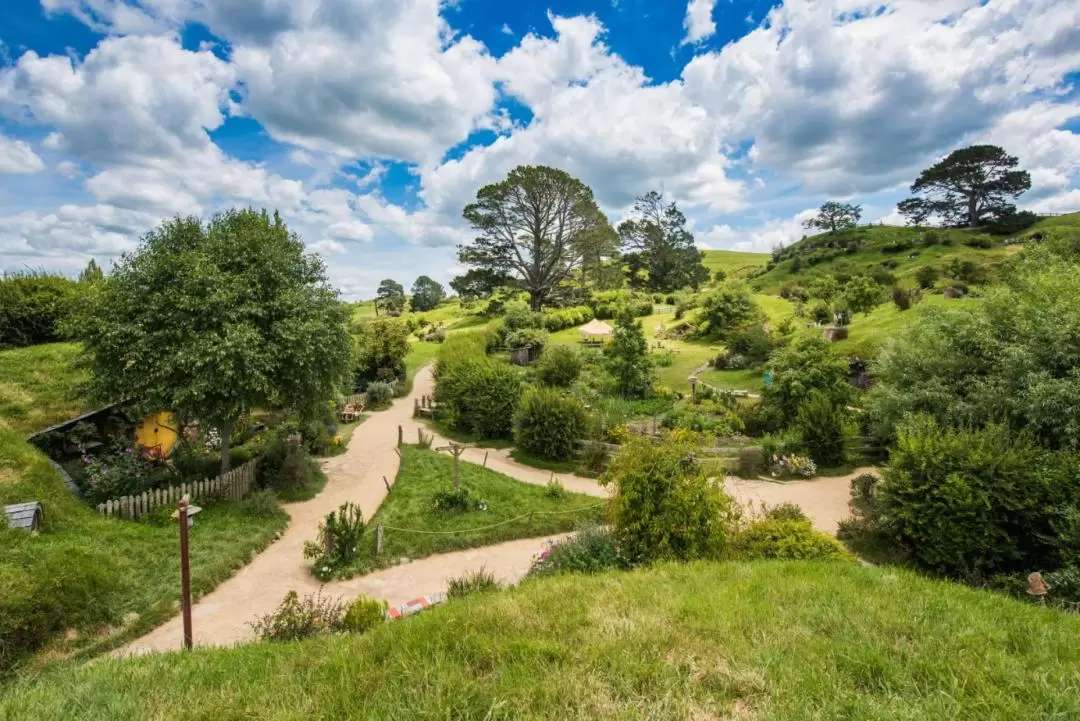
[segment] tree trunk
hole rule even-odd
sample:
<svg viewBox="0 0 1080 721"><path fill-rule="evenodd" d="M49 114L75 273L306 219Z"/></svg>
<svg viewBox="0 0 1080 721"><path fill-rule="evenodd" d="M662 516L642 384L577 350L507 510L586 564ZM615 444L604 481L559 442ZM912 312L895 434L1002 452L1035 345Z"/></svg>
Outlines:
<svg viewBox="0 0 1080 721"><path fill-rule="evenodd" d="M220 473L225 474L230 470L231 464L230 452L231 450L231 435L235 426L235 421L228 421L219 428L221 456Z"/></svg>
<svg viewBox="0 0 1080 721"><path fill-rule="evenodd" d="M530 290L530 307L532 311L539 312L542 307L543 296L541 292L536 290Z"/></svg>
<svg viewBox="0 0 1080 721"><path fill-rule="evenodd" d="M968 198L968 225L973 228L979 225L977 209L977 197L973 195Z"/></svg>

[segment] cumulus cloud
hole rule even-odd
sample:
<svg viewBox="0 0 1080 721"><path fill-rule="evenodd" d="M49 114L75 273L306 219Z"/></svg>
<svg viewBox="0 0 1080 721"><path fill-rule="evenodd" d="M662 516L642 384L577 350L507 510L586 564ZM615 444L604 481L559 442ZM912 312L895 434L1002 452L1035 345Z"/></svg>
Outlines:
<svg viewBox="0 0 1080 721"><path fill-rule="evenodd" d="M689 0L683 25L686 32L681 44L687 44L699 42L712 36L716 30L716 26L712 16L717 0Z"/></svg>
<svg viewBox="0 0 1080 721"><path fill-rule="evenodd" d="M45 168L44 162L32 149L30 145L24 141L13 139L0 134L0 173L22 174L39 172Z"/></svg>
<svg viewBox="0 0 1080 721"><path fill-rule="evenodd" d="M754 228L746 230L736 230L728 225L714 226L696 234L697 245L709 249L720 249L766 253L779 246L785 246L800 239L806 232L804 225L805 221L817 214L817 209L806 209L789 218L770 220Z"/></svg>
<svg viewBox="0 0 1080 721"><path fill-rule="evenodd" d="M909 181L932 158L989 127L1002 115L1030 103L1035 94L1056 92L1066 74L1080 66L1080 5L1051 0L988 0L934 0L930 2L869 2L865 0L789 0L771 11L761 26L719 51L697 55L683 71L689 94L718 118L728 136L753 142L755 163L797 175L810 190L837 194L866 193Z"/></svg>

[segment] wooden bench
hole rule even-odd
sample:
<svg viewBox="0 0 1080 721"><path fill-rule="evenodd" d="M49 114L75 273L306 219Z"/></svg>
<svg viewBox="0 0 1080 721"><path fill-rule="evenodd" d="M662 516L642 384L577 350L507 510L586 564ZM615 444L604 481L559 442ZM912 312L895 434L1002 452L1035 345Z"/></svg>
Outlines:
<svg viewBox="0 0 1080 721"><path fill-rule="evenodd" d="M340 420L344 423L348 423L356 421L360 416L364 408L363 401L359 402L346 404L346 405L339 415Z"/></svg>

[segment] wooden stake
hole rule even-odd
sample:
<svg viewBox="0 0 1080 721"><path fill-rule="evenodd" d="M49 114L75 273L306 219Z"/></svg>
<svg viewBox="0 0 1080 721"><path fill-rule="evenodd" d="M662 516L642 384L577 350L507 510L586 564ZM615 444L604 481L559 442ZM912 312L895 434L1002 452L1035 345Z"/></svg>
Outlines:
<svg viewBox="0 0 1080 721"><path fill-rule="evenodd" d="M181 582L181 598L183 621L183 645L186 650L191 650L193 642L190 577L188 500L186 496L181 498L178 511L178 518L180 525Z"/></svg>
<svg viewBox="0 0 1080 721"><path fill-rule="evenodd" d="M382 478L388 494L391 492L391 486L388 481L385 475Z"/></svg>
<svg viewBox="0 0 1080 721"><path fill-rule="evenodd" d="M483 463L483 467L486 468L486 465L488 458L489 451L485 451L485 454Z"/></svg>
<svg viewBox="0 0 1080 721"><path fill-rule="evenodd" d="M400 446L403 444L403 426L399 424L398 429L398 441L397 445Z"/></svg>
<svg viewBox="0 0 1080 721"><path fill-rule="evenodd" d="M382 522L376 526L376 555L381 556L383 548L384 538L384 528Z"/></svg>

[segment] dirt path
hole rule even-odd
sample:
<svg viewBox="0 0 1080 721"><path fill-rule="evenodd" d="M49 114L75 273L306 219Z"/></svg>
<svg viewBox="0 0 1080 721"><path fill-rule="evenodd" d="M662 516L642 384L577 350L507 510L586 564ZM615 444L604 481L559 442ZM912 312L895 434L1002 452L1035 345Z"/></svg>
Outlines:
<svg viewBox="0 0 1080 721"><path fill-rule="evenodd" d="M365 518L371 518L386 496L384 477L392 484L398 472L397 425L404 426L406 442L415 442L418 425L412 418L415 397L432 392L433 382L429 369L418 372L411 396L397 400L390 409L378 413L355 429L346 452L322 463L328 479L325 489L312 500L286 505L292 520L281 538L193 606L193 626L196 645L228 645L253 639L248 622L275 609L289 589L303 595L316 592L322 585L310 575L302 552L304 542L315 538L318 525L325 515L348 501L359 505ZM447 579L484 566L504 582L517 582L527 571L531 557L542 551L549 538L533 538L430 557L361 577L323 585L324 595L352 598L361 592L396 605L419 596L444 591ZM180 648L183 621L177 616L117 652L120 656ZM487 467L530 483L547 484L552 474L516 463L500 452L490 451ZM567 489L601 497L608 494L591 479L556 474ZM483 449L468 449L463 460L480 463L485 459ZM198 543L197 525L192 534L192 543ZM437 446L446 440L436 439Z"/></svg>
<svg viewBox="0 0 1080 721"><path fill-rule="evenodd" d="M797 504L812 521L815 528L825 533L836 534L838 522L849 515L850 483L852 479L865 473L878 473L873 467L864 467L844 476L821 478L805 481L791 481L783 482L763 480L746 480L730 477L726 479L725 486L730 494L744 504L750 504L755 508L759 507L761 502L772 505L788 502Z"/></svg>

